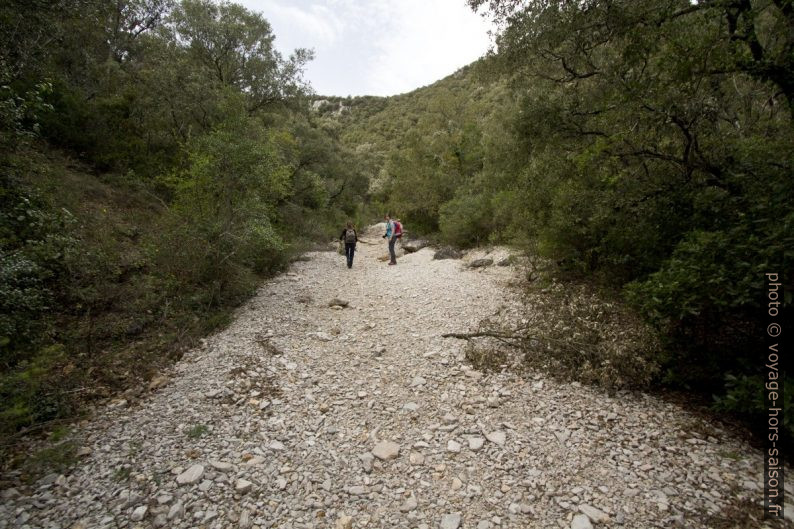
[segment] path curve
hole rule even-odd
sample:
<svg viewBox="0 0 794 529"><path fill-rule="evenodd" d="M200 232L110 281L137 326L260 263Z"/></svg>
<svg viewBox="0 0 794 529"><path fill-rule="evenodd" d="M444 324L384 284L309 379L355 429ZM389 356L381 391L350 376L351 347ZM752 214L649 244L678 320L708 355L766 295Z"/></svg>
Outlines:
<svg viewBox="0 0 794 529"><path fill-rule="evenodd" d="M551 381L539 375L483 374L467 366L460 341L440 338L442 333L468 330L494 312L518 313L517 297L510 287L515 271L506 266L469 271L457 260L433 261L430 248L402 257L396 267L377 260L386 248L375 231L368 232L350 271L335 252L314 252L288 272L263 285L256 296L240 309L235 323L187 354L168 375L168 382L135 403L110 405L77 431L82 460L68 476L48 476L28 490L4 490L0 527L92 528L97 527L312 528L347 527L347 515L355 528L463 528L590 527L710 527L740 496L760 500L761 456L726 431L710 426L676 406L651 397L622 394L614 398L594 389ZM333 297L349 301L349 308L329 308Z"/></svg>

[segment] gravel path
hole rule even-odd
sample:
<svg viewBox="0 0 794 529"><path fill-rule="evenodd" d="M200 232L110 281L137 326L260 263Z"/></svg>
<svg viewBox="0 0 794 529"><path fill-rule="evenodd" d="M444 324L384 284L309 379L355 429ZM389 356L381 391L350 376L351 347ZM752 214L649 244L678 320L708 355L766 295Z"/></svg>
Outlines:
<svg viewBox="0 0 794 529"><path fill-rule="evenodd" d="M3 490L0 527L92 528L97 527L423 528L716 527L719 519L737 516L730 507L742 498L760 500L761 455L730 434L669 403L643 395L620 393L615 398L593 389L551 381L538 375L482 374L466 365L461 341L441 338L444 332L466 331L497 311L517 314L517 296L509 287L514 269L494 266L470 271L459 260L433 260L430 248L405 256L393 267L375 259L386 251L377 234L369 233L373 245L359 244L353 270L346 269L343 257L331 252L311 252L309 261L295 263L291 271L265 284L229 327L189 353L139 402L116 401L77 429L81 460L68 476L48 476L28 489ZM349 302L348 308L328 307L334 297Z"/></svg>

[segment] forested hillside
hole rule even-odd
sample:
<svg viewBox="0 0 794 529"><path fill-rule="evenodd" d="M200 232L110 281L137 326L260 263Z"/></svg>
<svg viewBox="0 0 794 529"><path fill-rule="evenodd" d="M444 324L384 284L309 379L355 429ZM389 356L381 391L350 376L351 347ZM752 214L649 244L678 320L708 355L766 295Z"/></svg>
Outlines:
<svg viewBox="0 0 794 529"><path fill-rule="evenodd" d="M412 234L424 234L458 247L503 243L551 264L546 276L582 285L620 303L653 328L662 347L639 348L660 371L652 381L629 380L632 387L671 387L704 394L717 408L752 420L761 416L766 312L765 272L778 272L785 287L784 312L790 307L794 224L794 32L794 8L789 0L707 1L670 0L570 1L468 0L472 9L488 11L496 20L495 52L434 84L395 97L335 97L314 94L302 76L312 51L280 56L267 17L231 3L208 0L11 0L0 5L0 252L0 430L5 436L73 416L86 401L143 385L196 339L226 323L231 309L249 296L260 282L316 242L328 239L345 219L368 221L390 209ZM786 426L792 431L792 384L786 381Z"/></svg>
<svg viewBox="0 0 794 529"><path fill-rule="evenodd" d="M230 309L248 297L263 277L278 270L305 247L328 236L346 218L357 215L368 185L352 154L309 115L302 69L312 53L300 49L287 59L273 49L274 35L266 19L237 5L199 0L62 1L18 0L0 6L0 120L0 357L0 429L5 435L26 427L72 416L82 403L129 388L140 390L153 375L199 337L226 321Z"/></svg>
<svg viewBox="0 0 794 529"><path fill-rule="evenodd" d="M702 392L720 409L752 417L763 409L761 370L765 359L766 272L779 272L786 289L784 306L790 306L794 228L793 129L794 11L788 1L735 2L642 1L622 2L512 2L471 0L472 8L488 10L498 21L497 52L431 86L385 100L368 98L339 99L318 105L318 112L339 125L341 139L351 149L368 154L375 200L405 219L412 229L435 233L448 243L465 247L489 242L514 244L556 263L556 273L619 296L656 328L665 346L654 358L663 368L655 383ZM793 428L789 404L785 424ZM787 381L787 402L793 389Z"/></svg>

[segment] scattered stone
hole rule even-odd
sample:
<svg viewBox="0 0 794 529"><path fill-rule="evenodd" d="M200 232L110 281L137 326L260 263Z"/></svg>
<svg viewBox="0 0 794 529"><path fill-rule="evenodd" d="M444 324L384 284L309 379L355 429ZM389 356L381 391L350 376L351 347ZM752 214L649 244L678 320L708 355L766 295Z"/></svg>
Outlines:
<svg viewBox="0 0 794 529"><path fill-rule="evenodd" d="M353 525L352 524L352 517L342 514L336 521L335 525L335 529L352 529Z"/></svg>
<svg viewBox="0 0 794 529"><path fill-rule="evenodd" d="M346 488L346 491L351 495L363 495L367 493L367 489L365 486L361 485L357 485L355 486L351 486Z"/></svg>
<svg viewBox="0 0 794 529"><path fill-rule="evenodd" d="M413 465L423 465L425 460L425 459L424 455L418 452L412 451L409 455L409 462Z"/></svg>
<svg viewBox="0 0 794 529"><path fill-rule="evenodd" d="M500 446L504 445L506 441L506 433L503 431L493 431L485 435L486 439L491 442Z"/></svg>
<svg viewBox="0 0 794 529"><path fill-rule="evenodd" d="M246 467L251 467L259 465L265 462L265 458L261 456L254 456L245 462Z"/></svg>
<svg viewBox="0 0 794 529"><path fill-rule="evenodd" d="M396 443L389 441L382 441L376 445L372 451L372 454L376 457L382 460L389 460L397 458L399 454L400 449L400 445Z"/></svg>
<svg viewBox="0 0 794 529"><path fill-rule="evenodd" d="M580 512L584 514L593 522L597 524L605 523L610 520L608 515L602 511L596 508L586 504L583 504L578 507Z"/></svg>
<svg viewBox="0 0 794 529"><path fill-rule="evenodd" d="M374 458L373 454L368 452L368 453L359 454L359 459L361 460L363 469L366 473L371 473L373 466Z"/></svg>
<svg viewBox="0 0 794 529"><path fill-rule="evenodd" d="M148 506L140 506L133 510L131 517L131 521L141 521L145 518L148 511Z"/></svg>
<svg viewBox="0 0 794 529"><path fill-rule="evenodd" d="M442 516L440 524L440 529L456 529L460 526L461 520L461 515L456 513L454 514L446 514Z"/></svg>
<svg viewBox="0 0 794 529"><path fill-rule="evenodd" d="M177 501L174 505L171 506L167 515L167 519L170 521L181 518L185 515L185 509L183 504L181 501Z"/></svg>
<svg viewBox="0 0 794 529"><path fill-rule="evenodd" d="M411 387L415 387L422 386L426 384L426 379L420 376L415 376L412 380L410 384Z"/></svg>
<svg viewBox="0 0 794 529"><path fill-rule="evenodd" d="M250 518L250 511L244 509L240 514L238 524L239 529L248 529L252 524Z"/></svg>
<svg viewBox="0 0 794 529"><path fill-rule="evenodd" d="M14 500L20 497L21 495L16 488L11 488L0 491L0 498L6 501Z"/></svg>
<svg viewBox="0 0 794 529"><path fill-rule="evenodd" d="M593 529L590 519L584 514L576 514L573 518L572 523L571 521L570 529Z"/></svg>
<svg viewBox="0 0 794 529"><path fill-rule="evenodd" d="M461 444L456 441L452 440L449 440L447 444L447 449L448 451L453 453L457 453L461 451Z"/></svg>
<svg viewBox="0 0 794 529"><path fill-rule="evenodd" d="M485 440L484 438L478 436L476 437L468 437L468 444L469 448L473 451L478 451L483 447Z"/></svg>
<svg viewBox="0 0 794 529"><path fill-rule="evenodd" d="M234 469L231 463L212 460L211 459L210 464L215 470L222 472L228 472Z"/></svg>
<svg viewBox="0 0 794 529"><path fill-rule="evenodd" d="M162 494L157 497L157 501L159 505L166 505L172 502L173 500L173 495L169 494Z"/></svg>
<svg viewBox="0 0 794 529"><path fill-rule="evenodd" d="M412 491L409 496L404 503L400 508L400 512L409 512L415 510L418 506L418 501Z"/></svg>
<svg viewBox="0 0 794 529"><path fill-rule="evenodd" d="M247 480L243 479L238 479L235 484L235 492L240 494L244 494L250 491L253 487L253 483Z"/></svg>
<svg viewBox="0 0 794 529"><path fill-rule="evenodd" d="M329 302L328 306L331 307L340 307L345 308L349 306L349 302L338 298L334 298Z"/></svg>
<svg viewBox="0 0 794 529"><path fill-rule="evenodd" d="M177 476L176 480L178 484L182 485L189 484L193 484L199 481L203 475L205 470L204 466L200 464L195 464L189 468L189 469Z"/></svg>
<svg viewBox="0 0 794 529"><path fill-rule="evenodd" d="M279 451L281 451L285 449L285 445L279 441L275 440L270 443L269 443L268 447L272 450Z"/></svg>

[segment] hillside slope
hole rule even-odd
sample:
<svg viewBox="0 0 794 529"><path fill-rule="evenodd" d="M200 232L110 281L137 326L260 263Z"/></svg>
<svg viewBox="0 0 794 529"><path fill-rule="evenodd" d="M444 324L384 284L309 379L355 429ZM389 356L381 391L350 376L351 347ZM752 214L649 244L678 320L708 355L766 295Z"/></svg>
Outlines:
<svg viewBox="0 0 794 529"><path fill-rule="evenodd" d="M363 96L349 98L318 96L314 99L312 108L328 128L336 131L343 144L367 157L371 187L377 198L385 199L384 192L404 161L399 158L416 143L426 143L437 156L445 156L452 143L462 144L467 129L486 129L495 117L505 112L511 98L506 82L488 74L489 62L483 58L436 82L404 94L388 97Z"/></svg>

